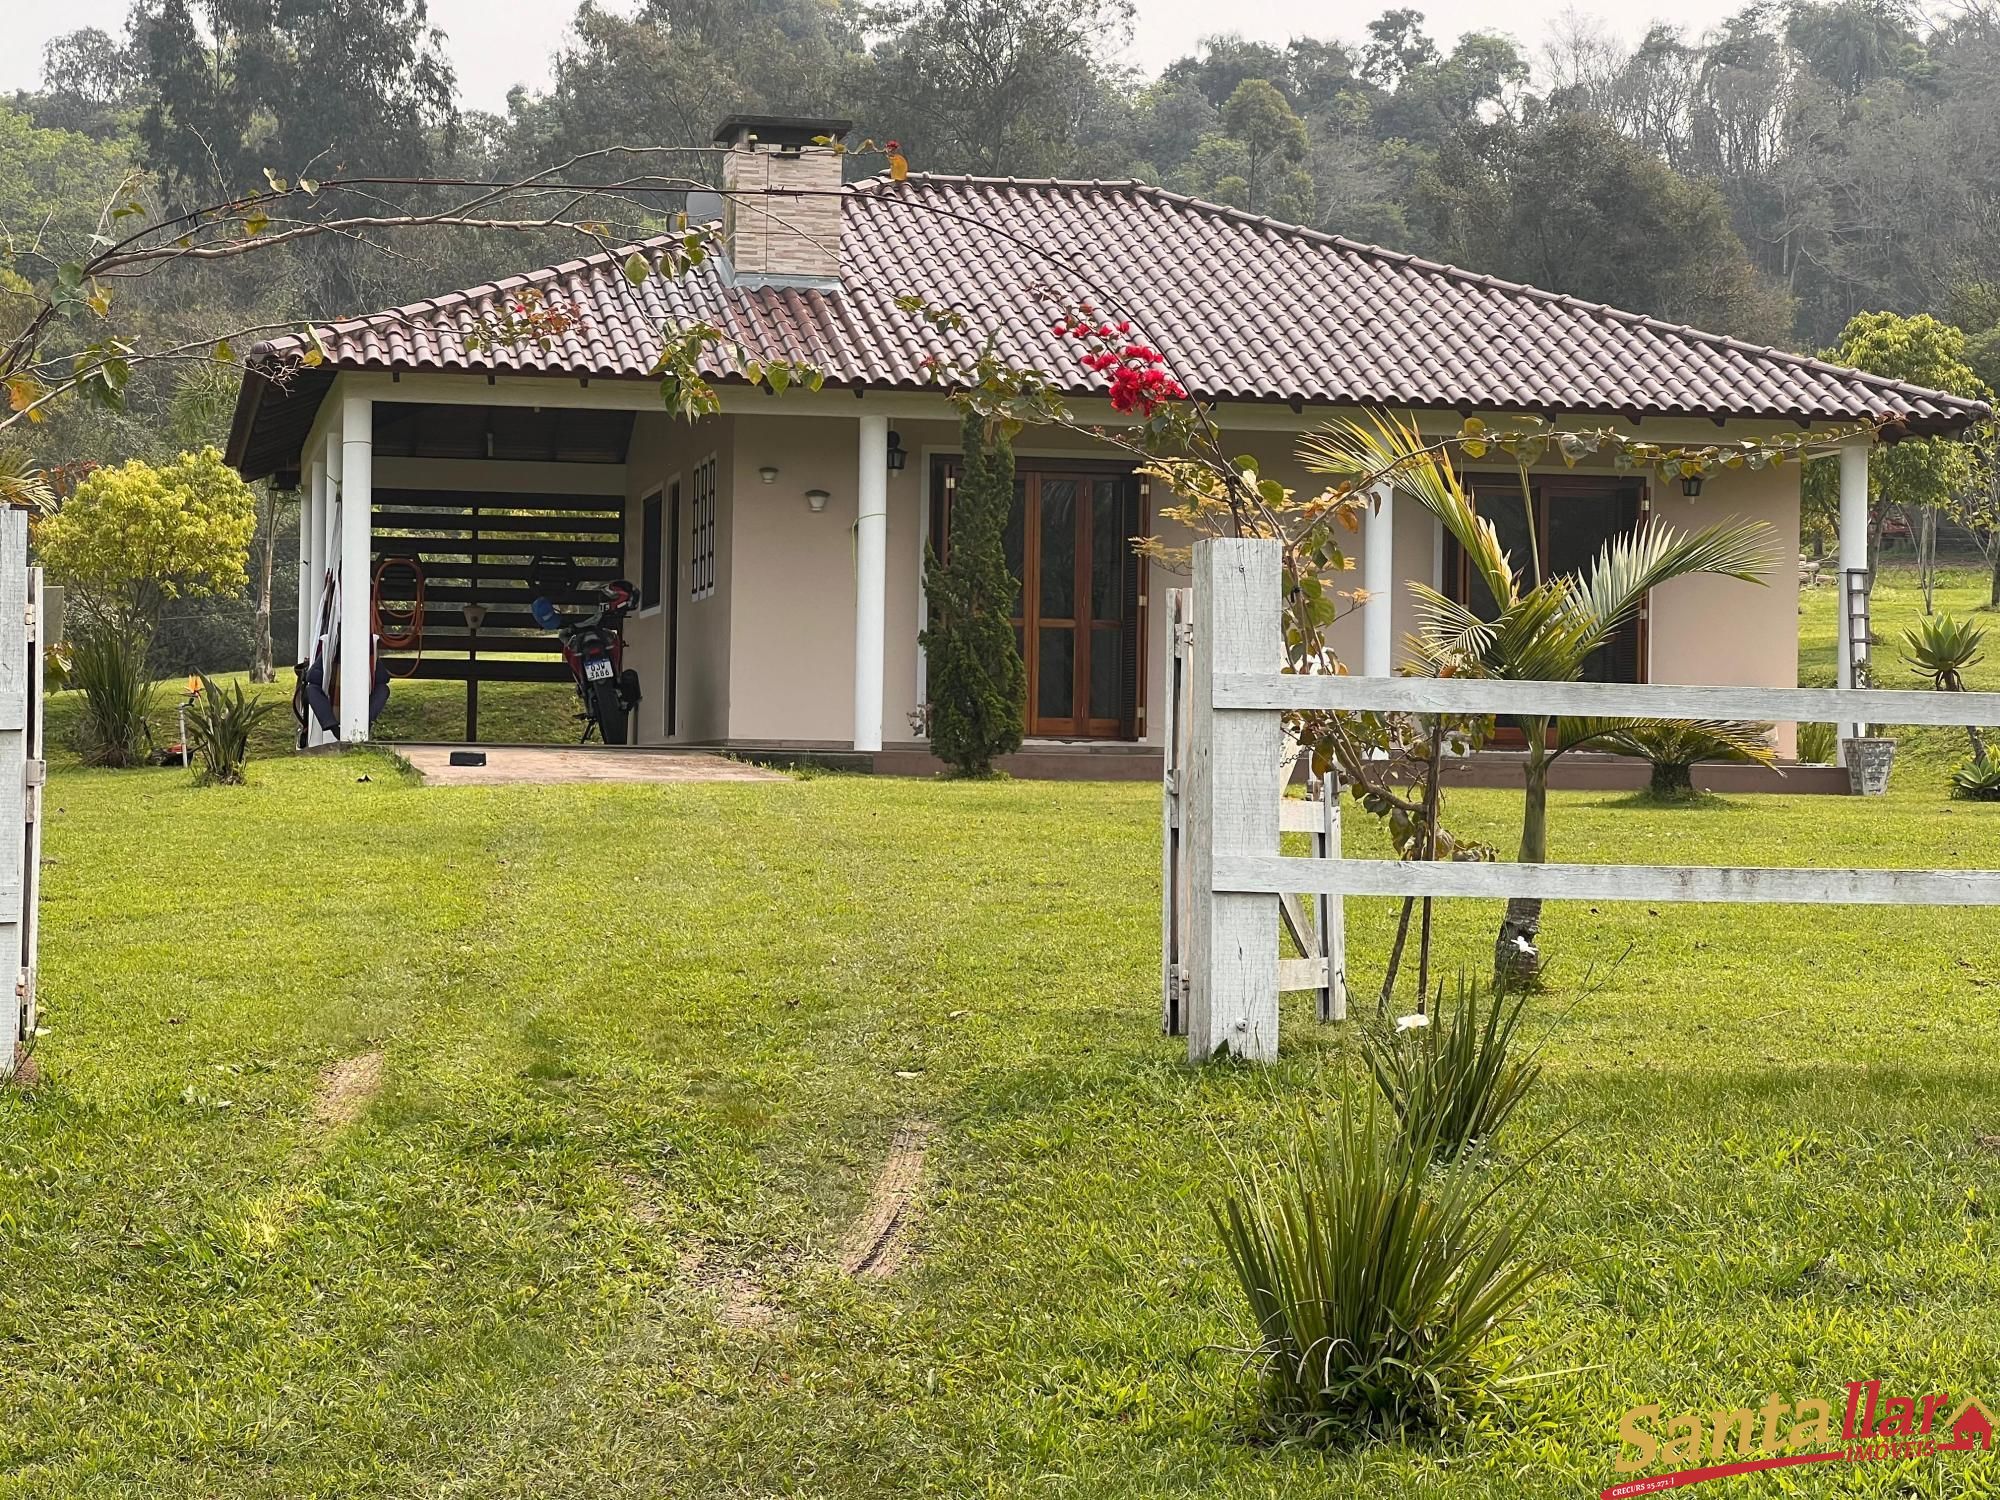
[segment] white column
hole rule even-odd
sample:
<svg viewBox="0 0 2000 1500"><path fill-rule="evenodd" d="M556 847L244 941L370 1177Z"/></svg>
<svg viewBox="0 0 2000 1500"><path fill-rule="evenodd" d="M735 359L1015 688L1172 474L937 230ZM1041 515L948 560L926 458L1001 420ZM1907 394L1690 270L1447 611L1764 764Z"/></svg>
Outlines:
<svg viewBox="0 0 2000 1500"><path fill-rule="evenodd" d="M1385 482L1375 487L1376 509L1363 523L1363 586L1369 597L1363 607L1362 675L1374 677L1388 677L1393 671L1393 634L1392 613L1394 590L1393 534L1393 489Z"/></svg>
<svg viewBox="0 0 2000 1500"><path fill-rule="evenodd" d="M372 400L367 395L348 395L342 399L342 515L340 533L340 587L339 737L345 744L365 743L369 737L368 703L372 688L370 610L371 593L370 560L372 525Z"/></svg>
<svg viewBox="0 0 2000 1500"><path fill-rule="evenodd" d="M1837 658L1839 665L1838 685L1847 689L1858 685L1859 671L1867 661L1865 599L1862 606L1864 616L1859 631L1848 616L1849 575L1868 571L1869 479L1869 442L1864 439L1844 445L1839 451L1838 555L1840 596L1837 602ZM1861 725L1844 721L1838 730L1842 738L1859 735ZM1857 649L1853 642L1858 633L1864 643Z"/></svg>
<svg viewBox="0 0 2000 1500"><path fill-rule="evenodd" d="M855 550L856 591L853 748L858 751L879 751L882 746L883 689L886 630L886 553L888 428L886 415L869 415L859 418L858 511Z"/></svg>
<svg viewBox="0 0 2000 1500"><path fill-rule="evenodd" d="M298 612L294 661L309 661L315 625L314 610L317 582L313 567L313 550L327 485L326 467L322 457L313 457L308 461L306 482L301 492L298 529Z"/></svg>

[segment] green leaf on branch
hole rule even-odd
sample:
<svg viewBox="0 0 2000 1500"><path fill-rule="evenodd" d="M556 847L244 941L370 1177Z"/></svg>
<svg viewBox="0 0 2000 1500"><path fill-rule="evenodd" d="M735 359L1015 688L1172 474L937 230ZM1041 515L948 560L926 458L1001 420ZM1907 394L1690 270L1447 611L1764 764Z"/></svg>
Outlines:
<svg viewBox="0 0 2000 1500"><path fill-rule="evenodd" d="M652 267L643 254L636 251L623 262L623 272L628 282L636 286L644 283L652 274Z"/></svg>

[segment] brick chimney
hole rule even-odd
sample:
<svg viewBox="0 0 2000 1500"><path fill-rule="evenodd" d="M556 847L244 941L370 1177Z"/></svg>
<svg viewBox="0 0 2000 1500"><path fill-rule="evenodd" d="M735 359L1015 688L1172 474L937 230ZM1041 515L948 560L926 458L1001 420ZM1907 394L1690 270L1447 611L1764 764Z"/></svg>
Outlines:
<svg viewBox="0 0 2000 1500"><path fill-rule="evenodd" d="M724 244L738 283L825 284L839 278L842 157L828 145L816 144L816 138L841 139L852 127L847 120L732 114L717 127L714 142L727 148L722 167Z"/></svg>

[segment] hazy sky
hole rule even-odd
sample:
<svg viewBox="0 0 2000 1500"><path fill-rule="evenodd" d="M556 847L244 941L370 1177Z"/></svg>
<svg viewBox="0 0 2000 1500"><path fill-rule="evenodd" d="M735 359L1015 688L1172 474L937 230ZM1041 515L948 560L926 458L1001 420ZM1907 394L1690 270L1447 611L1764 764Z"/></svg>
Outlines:
<svg viewBox="0 0 2000 1500"><path fill-rule="evenodd" d="M1504 5L1476 0L1389 0L1357 5L1300 6L1295 0L1234 0L1224 8L1203 0L1138 0L1138 20L1130 60L1150 72L1193 48L1200 38L1225 26L1252 38L1281 42L1296 34L1358 38L1368 19L1398 3L1424 11L1432 34L1447 43L1466 30L1493 29L1512 33L1534 52L1552 20L1569 9L1600 18L1613 33L1636 40L1656 14L1698 31L1743 6L1746 0L1676 0L1671 4L1643 0L1639 6L1610 0L1512 0ZM446 33L465 99L472 107L501 111L508 88L518 81L539 87L547 83L545 57L562 36L575 9L569 0L429 0L433 19ZM122 28L129 0L7 0L9 41L0 54L0 93L38 85L42 46L51 36L93 25L117 34ZM607 0L607 8L632 10L635 0Z"/></svg>

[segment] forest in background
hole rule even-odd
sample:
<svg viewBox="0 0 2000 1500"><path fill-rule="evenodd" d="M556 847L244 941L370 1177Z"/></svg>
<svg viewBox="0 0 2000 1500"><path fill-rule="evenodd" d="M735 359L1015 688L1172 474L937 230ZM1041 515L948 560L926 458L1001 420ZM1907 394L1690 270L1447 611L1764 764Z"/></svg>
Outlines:
<svg viewBox="0 0 2000 1500"><path fill-rule="evenodd" d="M896 137L915 170L1144 180L1245 209L1754 341L1812 352L1831 346L1857 312L1929 313L1966 331L1966 361L1992 385L2000 375L2000 114L2000 7L1975 2L1936 18L1885 0L1753 4L1702 36L1660 25L1634 46L1575 16L1528 42L1491 32L1436 39L1416 9L1387 9L1352 39L1300 37L1281 47L1222 34L1148 78L1117 62L1140 15L1122 0L649 0L629 19L585 1L556 43L551 88L511 93L504 115L464 107L443 37L417 0L137 0L123 35L82 29L47 45L41 89L0 101L0 226L8 235L85 241L121 192L157 209L205 203L262 185L267 174L510 179L607 146L705 146L718 119L737 111L847 116L860 136ZM397 255L332 237L125 293L132 314L163 337L361 313L541 263L571 248L459 234L401 239ZM37 458L58 476L223 437L235 372L168 364L135 373L123 413L73 407L37 431ZM235 667L250 659L248 600L179 610L155 648L162 669ZM257 553L292 556L285 504L264 505ZM278 588L273 634L289 639L288 588ZM651 206L664 226L681 203L664 191Z"/></svg>

